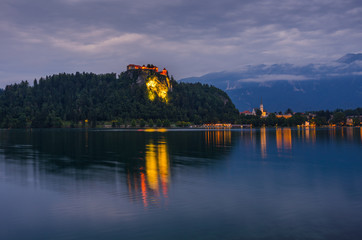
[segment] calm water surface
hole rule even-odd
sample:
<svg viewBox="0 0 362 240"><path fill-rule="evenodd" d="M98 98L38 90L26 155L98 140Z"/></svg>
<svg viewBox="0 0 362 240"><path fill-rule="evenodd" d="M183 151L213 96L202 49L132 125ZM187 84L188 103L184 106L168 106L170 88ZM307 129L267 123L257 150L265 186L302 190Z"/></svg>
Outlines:
<svg viewBox="0 0 362 240"><path fill-rule="evenodd" d="M203 130L183 131L149 130L145 131L101 130L0 130L0 239L233 239L362 239L362 128L301 129L271 128L252 130L207 131Z"/></svg>

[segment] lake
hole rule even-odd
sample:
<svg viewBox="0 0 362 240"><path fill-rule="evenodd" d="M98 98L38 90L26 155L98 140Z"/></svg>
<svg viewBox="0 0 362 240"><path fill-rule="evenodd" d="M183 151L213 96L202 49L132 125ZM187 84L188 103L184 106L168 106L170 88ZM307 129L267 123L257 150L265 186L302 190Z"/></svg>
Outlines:
<svg viewBox="0 0 362 240"><path fill-rule="evenodd" d="M159 129L125 130L62 129L56 130L0 130L0 239L232 239L362 239L362 128L264 128L260 129L212 130L173 130Z"/></svg>

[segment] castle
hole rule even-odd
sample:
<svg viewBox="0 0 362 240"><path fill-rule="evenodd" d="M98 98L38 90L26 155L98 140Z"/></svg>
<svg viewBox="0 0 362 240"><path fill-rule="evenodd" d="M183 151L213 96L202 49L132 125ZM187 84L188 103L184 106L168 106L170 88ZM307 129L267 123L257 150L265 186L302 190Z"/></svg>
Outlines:
<svg viewBox="0 0 362 240"><path fill-rule="evenodd" d="M139 69L144 70L150 70L158 73L162 75L166 76L168 75L168 71L164 68L163 70L159 72L157 67L153 65L149 65L145 66L145 65L142 66L133 64L129 64L127 67L127 70L135 70Z"/></svg>

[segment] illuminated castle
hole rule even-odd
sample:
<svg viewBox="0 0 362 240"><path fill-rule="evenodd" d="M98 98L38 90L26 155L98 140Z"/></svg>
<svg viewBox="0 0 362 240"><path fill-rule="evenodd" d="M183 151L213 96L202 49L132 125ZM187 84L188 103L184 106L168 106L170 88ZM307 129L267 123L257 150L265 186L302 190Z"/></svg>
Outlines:
<svg viewBox="0 0 362 240"><path fill-rule="evenodd" d="M157 67L153 65L149 65L145 66L145 65L142 66L133 64L129 64L127 67L127 70L135 70L139 69L144 70L150 70L156 72L157 72L162 75L166 76L168 75L168 71L164 68L163 70L159 72Z"/></svg>

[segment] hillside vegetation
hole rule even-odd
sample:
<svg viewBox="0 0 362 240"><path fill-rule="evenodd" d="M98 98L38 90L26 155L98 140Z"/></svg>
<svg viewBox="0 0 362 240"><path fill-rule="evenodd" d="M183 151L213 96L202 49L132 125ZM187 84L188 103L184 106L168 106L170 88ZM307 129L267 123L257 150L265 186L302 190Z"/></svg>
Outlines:
<svg viewBox="0 0 362 240"><path fill-rule="evenodd" d="M203 123L234 122L238 115L238 111L226 93L215 87L205 84L178 83L173 78L169 79L159 74L140 70L129 70L117 76L115 73L105 74L81 73L70 74L62 73L35 80L32 86L26 81L8 86L0 93L0 127L5 128L48 127L56 127L73 126L88 122L89 125L93 126L102 121L112 121L120 125L136 121L142 125L147 121L156 123L157 121L168 124L172 122L183 121L198 124ZM163 98L166 89L167 98ZM151 79L156 80L151 83Z"/></svg>

